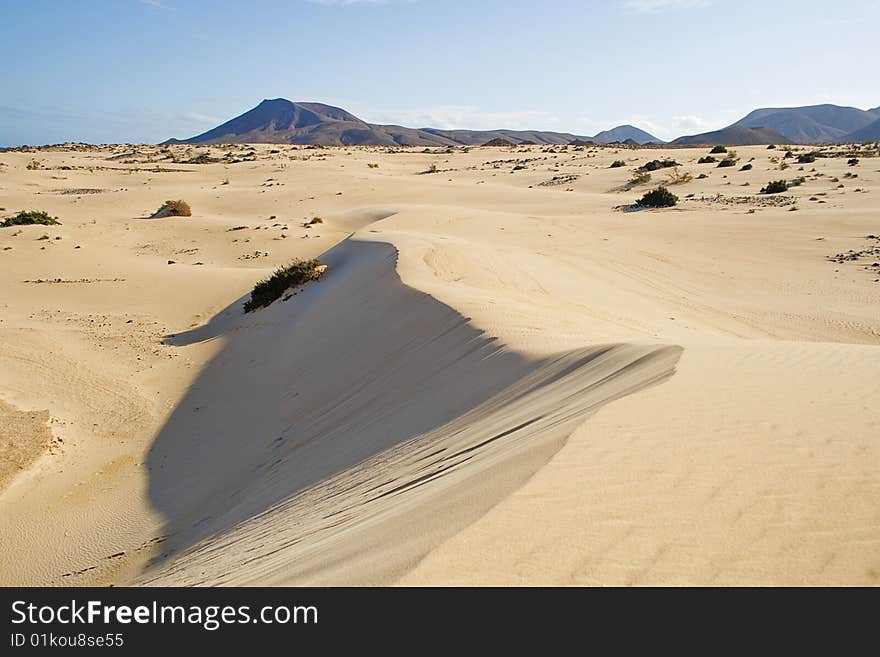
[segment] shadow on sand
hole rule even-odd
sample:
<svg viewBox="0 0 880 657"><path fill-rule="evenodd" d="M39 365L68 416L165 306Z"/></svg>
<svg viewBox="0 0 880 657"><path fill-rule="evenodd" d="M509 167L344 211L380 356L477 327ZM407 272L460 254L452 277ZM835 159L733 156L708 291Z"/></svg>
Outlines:
<svg viewBox="0 0 880 657"><path fill-rule="evenodd" d="M223 337L225 344L200 375L156 437L147 460L150 502L166 519L162 549L141 578L146 583L275 582L259 565L272 557L274 572L306 573L321 567L321 553L295 566L296 552L279 562L281 550L339 530L339 521L327 519L368 501L388 519L395 499L415 508L410 492L453 466L477 464L476 454L522 437L521 452L531 440L544 451L538 461L519 458L525 468L507 484L484 490L466 488L483 498L473 508L480 514L509 488L518 486L560 448L574 423L580 423L591 408L670 375L679 354L666 351L659 366L640 371L652 355L670 348L641 348L623 355L613 344L551 360L531 360L505 349L451 308L401 282L395 268L397 253L391 244L348 239L320 257L329 267L326 275L288 300L244 316L241 298L203 326L168 337L170 344L184 345ZM259 541L236 540L244 555L235 564L250 563L254 576L224 579L230 564L203 565L216 542L284 506L287 514L261 530ZM335 480L332 490L309 502L310 489L324 489ZM372 541L396 541L394 532L385 531ZM604 385L608 388L594 399L583 395ZM447 534L463 522L450 516ZM391 469L387 453L396 454L399 464ZM338 561L353 557L345 550L332 558ZM612 364L608 373L595 363Z"/></svg>

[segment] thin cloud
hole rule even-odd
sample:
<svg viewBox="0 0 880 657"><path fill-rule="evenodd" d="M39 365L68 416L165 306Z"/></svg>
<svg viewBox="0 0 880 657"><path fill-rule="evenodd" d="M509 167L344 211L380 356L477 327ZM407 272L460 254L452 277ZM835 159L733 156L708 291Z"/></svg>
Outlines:
<svg viewBox="0 0 880 657"><path fill-rule="evenodd" d="M158 9L169 10L174 8L166 4L160 0L137 0L142 4L150 6Z"/></svg>
<svg viewBox="0 0 880 657"><path fill-rule="evenodd" d="M623 8L629 11L637 13L655 13L668 10L690 9L706 7L709 3L709 0L627 0L622 3Z"/></svg>
<svg viewBox="0 0 880 657"><path fill-rule="evenodd" d="M309 2L326 6L341 6L364 5L383 5L388 4L393 0L308 0Z"/></svg>
<svg viewBox="0 0 880 657"><path fill-rule="evenodd" d="M429 127L443 129L470 129L474 130L517 129L548 130L558 129L560 121L556 115L550 112L526 110L502 111L485 111L469 106L439 106L412 110L392 111L364 108L357 108L355 114L368 121L381 124L395 124L417 128Z"/></svg>

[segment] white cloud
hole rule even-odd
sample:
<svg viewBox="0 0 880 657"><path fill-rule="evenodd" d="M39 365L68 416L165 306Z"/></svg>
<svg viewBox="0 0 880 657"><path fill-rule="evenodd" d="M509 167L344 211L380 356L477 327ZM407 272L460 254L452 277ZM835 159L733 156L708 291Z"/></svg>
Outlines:
<svg viewBox="0 0 880 657"><path fill-rule="evenodd" d="M471 129L475 130L514 129L550 130L559 129L559 118L551 112L526 110L514 111L484 111L468 106L439 106L430 108L421 108L412 110L390 111L365 108L352 108L355 114L368 122L386 124L390 123L415 128L427 127L445 129Z"/></svg>
<svg viewBox="0 0 880 657"><path fill-rule="evenodd" d="M310 2L327 6L339 6L362 5L380 5L389 4L390 0L307 0Z"/></svg>
<svg viewBox="0 0 880 657"><path fill-rule="evenodd" d="M167 5L161 0L139 0L140 4L148 5L152 7L165 10L169 10L173 9L171 6Z"/></svg>
<svg viewBox="0 0 880 657"><path fill-rule="evenodd" d="M226 121L227 119L220 118L203 114L196 112L183 112L180 116L181 119L195 123L216 124L220 124Z"/></svg>
<svg viewBox="0 0 880 657"><path fill-rule="evenodd" d="M683 116L663 117L627 116L619 117L609 120L597 120L587 117L579 117L578 121L590 135L621 125L631 125L641 129L657 137L668 141L684 135L697 134L719 129L729 125L732 121L721 118L708 118L691 115L681 115Z"/></svg>
<svg viewBox="0 0 880 657"><path fill-rule="evenodd" d="M672 127L680 134L689 134L700 133L720 129L727 125L731 122L723 119L709 119L692 115L672 117Z"/></svg>
<svg viewBox="0 0 880 657"><path fill-rule="evenodd" d="M709 4L709 0L625 0L621 5L627 10L639 13L653 13L667 10L682 9L689 9L703 7Z"/></svg>

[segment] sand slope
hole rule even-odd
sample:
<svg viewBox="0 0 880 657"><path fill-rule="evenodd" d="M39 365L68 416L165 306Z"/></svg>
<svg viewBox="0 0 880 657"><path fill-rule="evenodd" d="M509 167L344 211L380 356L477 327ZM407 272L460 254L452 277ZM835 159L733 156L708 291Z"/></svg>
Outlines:
<svg viewBox="0 0 880 657"><path fill-rule="evenodd" d="M872 247L876 226L876 160L867 157L841 189L846 159L823 159L803 171L779 172L779 153L759 147L738 149L753 171L717 170L695 164L703 150L478 149L450 154L348 149L310 151L258 147L253 162L183 166L160 174L132 161L115 169L26 170L25 163L107 166L109 151L2 154L4 191L16 208L38 204L62 215L61 241L41 250L43 226L0 232L0 265L8 272L0 333L0 399L21 410L46 409L64 448L37 461L0 495L0 574L4 583L314 584L876 584L880 570L878 355L880 285L868 261L829 262L827 255ZM667 155L710 177L673 187L683 201L672 211L621 212L643 189L621 191L632 166ZM322 254L329 273L290 299L248 316L241 313L242 296L258 277L290 257ZM196 210L192 219L151 221L138 218L173 197L186 197ZM808 179L782 198L755 197L757 187L791 173ZM53 176L67 176L65 185L123 190L117 194L55 195ZM314 214L326 219L316 230L300 224ZM55 277L93 282L26 283ZM433 162L441 173L419 176ZM145 146L135 160L156 156ZM620 157L629 168L608 169Z"/></svg>

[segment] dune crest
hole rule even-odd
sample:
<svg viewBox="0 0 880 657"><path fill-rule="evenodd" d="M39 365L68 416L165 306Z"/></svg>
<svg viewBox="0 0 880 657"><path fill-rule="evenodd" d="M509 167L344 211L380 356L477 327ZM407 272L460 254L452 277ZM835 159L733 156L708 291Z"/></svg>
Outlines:
<svg viewBox="0 0 880 657"><path fill-rule="evenodd" d="M163 585L388 583L405 572L433 547L480 516L534 474L597 407L671 376L680 349L673 347L615 344L590 347L542 358L521 356L489 337L448 306L401 283L395 269L396 249L382 242L350 239L322 257L330 266L322 282L305 287L293 303L272 306L247 336L231 338L159 435L151 453L151 500L169 519L162 557L137 582ZM253 378L227 370L245 361L252 363Z"/></svg>

